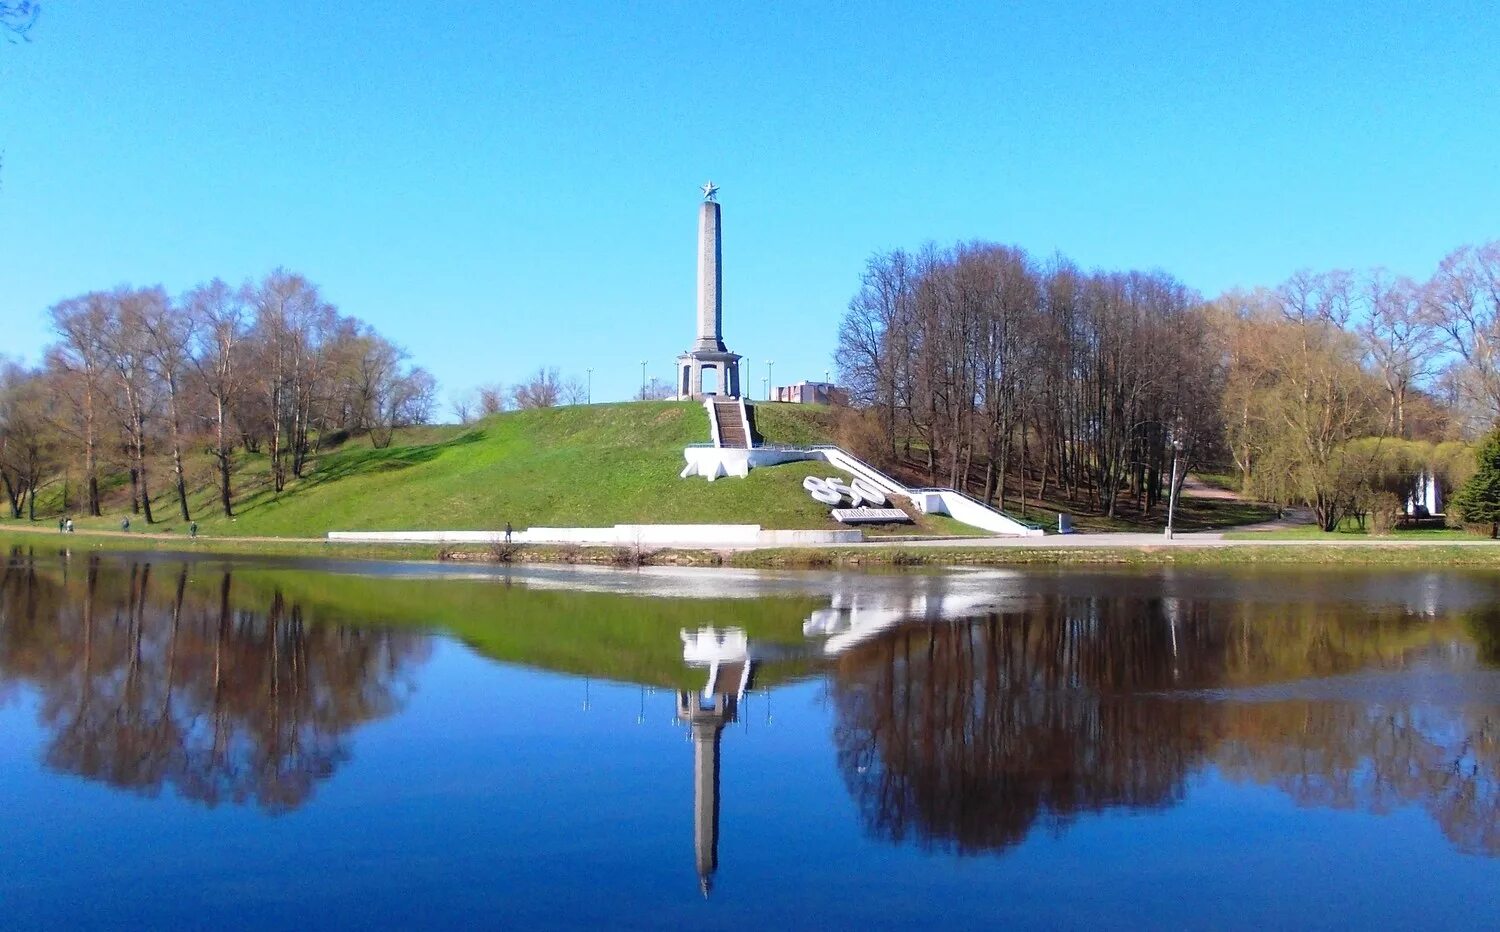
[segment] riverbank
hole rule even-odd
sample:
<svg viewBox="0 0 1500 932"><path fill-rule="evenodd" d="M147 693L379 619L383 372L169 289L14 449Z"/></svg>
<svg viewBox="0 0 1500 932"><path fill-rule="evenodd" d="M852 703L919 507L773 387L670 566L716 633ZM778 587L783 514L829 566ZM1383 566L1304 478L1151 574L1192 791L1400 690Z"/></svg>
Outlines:
<svg viewBox="0 0 1500 932"><path fill-rule="evenodd" d="M1149 534L1104 534L1038 538L979 538L966 540L883 542L830 546L769 547L736 549L591 547L559 545L468 546L342 543L313 538L180 536L98 531L61 534L52 529L0 528L0 546L173 552L211 555L314 556L339 559L538 564L577 564L619 566L723 566L741 568L821 568L1057 565L1281 565L1500 566L1500 543L1480 538L1465 540L1255 540L1228 539L1212 534L1180 535L1172 540Z"/></svg>

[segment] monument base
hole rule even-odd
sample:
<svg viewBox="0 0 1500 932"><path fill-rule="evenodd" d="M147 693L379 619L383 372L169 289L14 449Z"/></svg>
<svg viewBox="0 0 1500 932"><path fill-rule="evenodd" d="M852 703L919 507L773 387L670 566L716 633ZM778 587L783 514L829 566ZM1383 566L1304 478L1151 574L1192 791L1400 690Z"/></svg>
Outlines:
<svg viewBox="0 0 1500 932"><path fill-rule="evenodd" d="M740 355L725 351L695 351L679 355L678 360L677 399L682 400L691 399L700 400L710 395L729 398L741 397L739 370ZM713 372L715 377L713 391L704 391L704 371Z"/></svg>

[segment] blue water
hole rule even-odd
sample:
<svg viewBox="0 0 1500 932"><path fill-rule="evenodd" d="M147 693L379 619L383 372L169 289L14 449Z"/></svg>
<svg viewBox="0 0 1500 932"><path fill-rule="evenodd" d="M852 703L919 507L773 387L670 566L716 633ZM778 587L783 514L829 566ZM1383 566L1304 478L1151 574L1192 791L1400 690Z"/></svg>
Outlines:
<svg viewBox="0 0 1500 932"><path fill-rule="evenodd" d="M335 729L329 758L280 764L317 773L297 789L209 801L185 785L179 764L139 767L140 750L109 730L136 728L119 714L100 716L74 752L57 753L77 679L23 675L38 655L69 671L78 640L45 640L53 605L62 629L79 596L59 583L17 637L29 590L10 579L0 625L0 791L6 800L0 849L0 924L7 928L901 928L906 927L1493 928L1500 924L1500 683L1479 627L1490 580L1453 576L1453 605L1341 604L1338 592L1300 578L1273 587L1303 587L1294 601L1325 600L1341 626L1310 648L1328 669L1285 674L1274 663L1226 672L1218 654L1250 648L1219 631L1255 632L1259 617L1290 623L1271 603L1225 600L1218 585L1194 607L1178 604L1176 668L1153 641L1127 669L1102 671L1109 649L1053 682L1029 660L999 660L1001 635L1026 624L1075 630L1074 657L1112 628L1157 622L1161 586L1190 591L1192 577L1125 577L1079 579L1096 610L1068 615L1065 574L1008 581L1039 594L1019 613L895 622L848 654L752 681L720 735L717 861L707 897L695 863L693 744L672 684L618 682L490 657L439 631L368 629L397 659L337 687L316 682L317 656L307 689L379 693L381 712ZM147 636L171 617L170 585L147 593L137 628ZM186 696L204 668L180 646L169 681ZM131 605L99 598L95 624L130 626ZM1356 643L1362 612L1388 632L1383 648ZM127 695L128 661L117 680L100 673L100 694ZM101 577L127 573L127 557L100 566ZM952 678L931 663L953 649ZM1217 644L1194 659L1184 644ZM140 695L161 694L138 673Z"/></svg>

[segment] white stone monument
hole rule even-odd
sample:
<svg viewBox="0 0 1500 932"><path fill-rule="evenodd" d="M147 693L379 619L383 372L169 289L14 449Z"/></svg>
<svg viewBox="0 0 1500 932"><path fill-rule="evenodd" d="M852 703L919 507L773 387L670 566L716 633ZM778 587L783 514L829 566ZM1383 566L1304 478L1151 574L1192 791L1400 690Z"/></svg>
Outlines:
<svg viewBox="0 0 1500 932"><path fill-rule="evenodd" d="M716 199L718 188L710 182L701 187L704 198L700 206L698 235L696 340L691 350L678 357L677 398L682 399L700 399L709 394L730 398L740 397L739 355L728 351L722 339L722 303L720 206ZM711 391L705 391L704 371L712 372L716 380Z"/></svg>

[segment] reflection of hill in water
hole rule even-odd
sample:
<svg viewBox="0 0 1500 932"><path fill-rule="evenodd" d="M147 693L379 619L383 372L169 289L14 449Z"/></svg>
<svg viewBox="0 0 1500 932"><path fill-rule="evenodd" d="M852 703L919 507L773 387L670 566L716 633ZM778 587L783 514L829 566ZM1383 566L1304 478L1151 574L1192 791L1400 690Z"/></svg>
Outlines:
<svg viewBox="0 0 1500 932"><path fill-rule="evenodd" d="M1340 695L1342 680L1328 682L1318 699L1299 697L1291 682L1358 671L1395 670L1441 657L1440 679L1476 665L1476 645L1494 632L1494 619L1433 620L1401 610L1340 612L1331 605L1249 605L1221 602L1051 598L1025 610L956 623L927 623L884 631L838 657L832 678L838 763L868 829L876 835L969 853L1002 850L1021 841L1039 824L1058 829L1082 814L1113 808L1136 810L1167 806L1181 798L1189 776L1212 764L1229 776L1281 787L1301 803L1382 811L1398 805L1422 806L1463 850L1500 854L1500 687L1494 672L1475 672L1455 704L1420 687L1375 695Z"/></svg>
<svg viewBox="0 0 1500 932"><path fill-rule="evenodd" d="M44 753L48 767L151 796L168 786L182 796L210 804L254 802L273 812L298 807L348 757L347 736L358 725L396 713L411 688L410 674L427 656L426 640L421 636L307 624L299 607L276 594L262 602L247 602L228 571L190 584L187 564L170 564L161 572L146 563L131 563L127 573L102 571L98 557L89 557L60 580L41 575L30 561L11 561L0 574L0 677L30 684L39 695L41 721L52 735Z"/></svg>
<svg viewBox="0 0 1500 932"><path fill-rule="evenodd" d="M1086 812L1163 808L1181 800L1193 775L1211 766L1230 778L1279 787L1303 803L1378 812L1399 806L1421 806L1462 850L1500 854L1499 674L1479 667L1500 661L1500 613L1480 583L1428 586L1451 600L1341 602L1344 584L1245 599L1214 581L1195 595L1190 579L1016 574L821 580L822 590L774 578L771 597L726 596L687 582L670 598L513 585L506 576L468 579L373 577L165 558L152 564L120 556L37 562L18 552L0 574L0 690L22 683L39 696L48 766L143 793L167 789L196 800L250 802L275 810L296 807L348 757L352 730L399 710L427 651L423 630L452 632L486 656L552 670L698 691L706 673L685 663L683 633L714 625L743 631L758 689L827 667L835 713L835 754L867 828L879 836L965 852L1003 851L1040 825L1059 829Z"/></svg>

